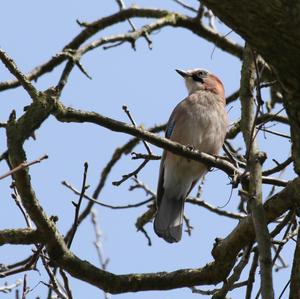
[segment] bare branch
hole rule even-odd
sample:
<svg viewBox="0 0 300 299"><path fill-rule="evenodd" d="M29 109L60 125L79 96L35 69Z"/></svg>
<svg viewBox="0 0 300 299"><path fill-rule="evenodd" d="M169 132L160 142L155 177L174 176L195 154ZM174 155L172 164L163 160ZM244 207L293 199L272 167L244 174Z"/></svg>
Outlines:
<svg viewBox="0 0 300 299"><path fill-rule="evenodd" d="M68 59L64 53L70 50L76 50L87 40L100 31L106 28L118 23L134 17L144 18L150 18L162 19L159 26L155 26L154 30L167 26L180 27L185 28L215 44L221 49L230 53L240 58L242 57L242 49L240 46L229 40L225 39L220 35L211 29L204 26L194 19L183 15L165 10L132 7L127 9L123 9L119 12L103 18L91 23L85 23L81 22L82 26L84 23L84 29L71 41L64 47L62 51L54 56L45 63L36 67L27 74L26 77L28 81L36 80L41 76L48 72L50 72L56 67ZM0 83L0 91L1 91L20 86L19 77L18 80L11 80ZM145 36L145 32L151 32L144 27L144 31L139 36ZM130 34L136 34L135 31Z"/></svg>
<svg viewBox="0 0 300 299"><path fill-rule="evenodd" d="M24 88L32 99L34 101L38 99L39 94L35 87L31 84L29 79L24 75L21 72L17 67L15 63L12 58L9 57L4 51L5 50L0 49L0 58L3 63L12 74L16 77L18 81Z"/></svg>
<svg viewBox="0 0 300 299"><path fill-rule="evenodd" d="M85 192L87 188L86 183L87 176L88 164L86 161L84 164L84 171L82 185L79 199L77 203L73 202L75 209L74 220L73 225L71 229L71 233L68 240L66 241L68 246L68 248L70 248L76 232L79 224L78 221L79 214L80 208Z"/></svg>
<svg viewBox="0 0 300 299"><path fill-rule="evenodd" d="M122 176L122 177L123 178L118 181L115 181L111 183L115 186L119 186L120 185L127 180L132 177L137 175L146 165L149 161L150 160L144 160L135 170L129 173Z"/></svg>
<svg viewBox="0 0 300 299"><path fill-rule="evenodd" d="M251 299L251 295L253 287L253 284L255 280L255 275L258 264L258 252L256 251L255 250L251 266L249 273L247 285L246 294L245 299Z"/></svg>
<svg viewBox="0 0 300 299"><path fill-rule="evenodd" d="M134 127L137 127L135 122L127 106L125 105L123 105L122 108L127 115L131 122ZM149 155L153 154L152 153L150 148L148 144L143 139L142 141Z"/></svg>
<svg viewBox="0 0 300 299"><path fill-rule="evenodd" d="M195 13L198 13L198 10L191 6L180 0L172 0L184 8L191 11Z"/></svg>
<svg viewBox="0 0 300 299"><path fill-rule="evenodd" d="M247 158L250 172L249 187L249 193L248 195L258 246L261 274L261 281L262 299L270 299L274 298L272 275L272 270L271 247L270 238L267 226L267 222L263 208L262 201L262 166L263 160L256 141L255 123L262 103L259 86L260 86L259 74L256 62L256 56L252 57L250 48L246 44L244 51L244 57L242 70L240 96L242 111L242 118L241 126L245 142L247 146ZM253 114L254 102L253 92L255 79L255 72L256 74L258 101L257 109L255 115Z"/></svg>
<svg viewBox="0 0 300 299"><path fill-rule="evenodd" d="M84 122L93 123L107 128L113 131L126 133L147 141L159 147L169 151L175 154L183 156L189 159L204 163L210 167L215 167L225 172L229 176L234 178L237 174L241 180L249 180L249 173L245 173L238 169L231 163L223 159L221 159L217 156L213 156L205 153L192 150L188 147L165 138L156 135L141 128L137 128L119 121L106 117L94 112L87 112L76 110L70 107L65 107L62 103L58 103L55 111L53 111L54 116L60 121L65 122L77 122L81 123ZM287 181L268 177L263 177L263 183L281 186L286 186ZM115 183L123 182L123 181L139 172L146 164L143 163L133 172L127 175L120 181Z"/></svg>
<svg viewBox="0 0 300 299"><path fill-rule="evenodd" d="M161 158L161 156L159 156L151 154L144 154L132 152L131 155L132 155L132 159L135 160L139 159L152 160L160 160Z"/></svg>
<svg viewBox="0 0 300 299"><path fill-rule="evenodd" d="M212 297L212 299L225 298L226 294L231 290L235 282L239 280L242 272L248 263L250 254L251 252L252 244L251 244L244 249L243 254L238 264L234 267L232 275L225 281L222 288L215 293Z"/></svg>
<svg viewBox="0 0 300 299"><path fill-rule="evenodd" d="M203 200L196 198L188 197L186 201L189 203L203 207L214 213L218 214L216 215L224 216L230 218L239 220L245 217L247 215L240 213L235 213L223 210L220 209L211 205Z"/></svg>
<svg viewBox="0 0 300 299"><path fill-rule="evenodd" d="M24 229L12 229L0 230L0 246L6 244L27 244L42 243L44 242L44 238L42 234L37 230L26 228Z"/></svg>
<svg viewBox="0 0 300 299"><path fill-rule="evenodd" d="M93 225L95 236L95 241L93 242L95 246L100 264L101 268L101 269L106 270L109 262L109 259L104 257L104 255L102 243L102 233L100 229L100 227L97 220L97 214L95 210L92 210L91 213L91 220ZM104 298L107 299L109 298L109 294L105 292L104 293Z"/></svg>
<svg viewBox="0 0 300 299"><path fill-rule="evenodd" d="M18 287L18 286L22 284L22 281L21 280L17 280L16 283L10 285L6 284L2 286L0 286L0 292L4 293L8 293L12 291L14 289Z"/></svg>
<svg viewBox="0 0 300 299"><path fill-rule="evenodd" d="M89 195L84 194L83 197L91 202L99 205L105 207L112 209L125 209L138 207L146 204L152 201L152 199L148 199L144 201L134 204L123 205L115 206L103 203L93 198L88 196ZM64 181L63 180L62 185L63 185L74 192L75 194L79 195L82 194L71 185L68 182Z"/></svg>
<svg viewBox="0 0 300 299"><path fill-rule="evenodd" d="M267 176L283 170L284 169L290 164L294 161L293 160L292 157L287 158L284 162L283 162L279 164L273 168L268 170L263 171L262 174L265 176Z"/></svg>
<svg viewBox="0 0 300 299"><path fill-rule="evenodd" d="M48 159L48 155L45 155L37 159L30 162L24 162L19 165L8 172L0 176L0 180L1 180L7 177L12 175L16 172L22 169L27 168L33 165L41 162L46 159Z"/></svg>

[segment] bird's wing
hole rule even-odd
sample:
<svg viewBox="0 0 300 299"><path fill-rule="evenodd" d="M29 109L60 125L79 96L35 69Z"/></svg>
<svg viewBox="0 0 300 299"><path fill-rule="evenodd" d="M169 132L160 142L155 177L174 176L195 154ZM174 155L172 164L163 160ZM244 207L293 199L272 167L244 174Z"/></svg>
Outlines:
<svg viewBox="0 0 300 299"><path fill-rule="evenodd" d="M166 155L166 151L164 150L162 155L159 172L159 177L158 181L157 194L156 203L157 207L159 207L162 197L163 197L164 189L163 184L164 186L164 166ZM165 133L165 138L170 139L172 138L172 134L176 125L176 117L178 109L180 105L184 100L183 100L175 107L168 121L167 126Z"/></svg>

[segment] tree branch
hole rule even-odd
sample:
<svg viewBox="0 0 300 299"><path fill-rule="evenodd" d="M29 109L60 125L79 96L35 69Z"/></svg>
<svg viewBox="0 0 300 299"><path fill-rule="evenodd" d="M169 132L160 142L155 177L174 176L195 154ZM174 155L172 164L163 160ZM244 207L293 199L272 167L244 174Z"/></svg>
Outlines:
<svg viewBox="0 0 300 299"><path fill-rule="evenodd" d="M32 84L31 84L29 79L24 75L21 72L17 67L15 63L12 58L10 58L1 48L0 51L0 58L3 63L12 74L17 78L17 82L22 85L34 102L38 97L38 92Z"/></svg>
<svg viewBox="0 0 300 299"><path fill-rule="evenodd" d="M256 113L254 117L254 100L253 93L255 78L258 85L260 83L259 74L256 68L256 56L252 57L251 49L246 44L244 51L244 57L241 74L241 81L240 96L242 112L241 121L241 126L244 138L247 148L247 156L249 160L248 165L250 174L249 183L249 192L248 197L256 235L256 239L258 246L261 274L261 283L262 299L270 299L274 298L272 275L272 268L271 247L270 238L267 226L267 222L265 216L262 203L262 163L264 162L262 153L259 150L255 136L256 136L255 124L261 101L258 104ZM255 77L255 72L257 77Z"/></svg>
<svg viewBox="0 0 300 299"><path fill-rule="evenodd" d="M214 31L198 22L198 20L187 16L166 10L145 8L131 7L132 8L123 9L116 13L93 22L85 24L85 28L71 41L64 47L62 51L54 56L45 63L35 68L26 75L27 80L31 81L37 79L46 73L51 71L63 62L68 59L64 52L67 52L71 50L75 51L87 40L100 31L106 28L135 17L140 18L150 18L161 19L153 29L154 30L168 26L185 28L197 35L215 44L219 48L239 58L242 58L242 48L238 45ZM0 83L0 91L1 91L20 86L19 80L12 80ZM147 27L145 25L143 32L134 31L131 35L138 35L143 36ZM121 40L119 36L117 40ZM102 38L102 45L104 40Z"/></svg>
<svg viewBox="0 0 300 299"><path fill-rule="evenodd" d="M27 244L44 243L45 239L40 231L28 228L24 228L26 229L10 229L0 230L0 246L6 244Z"/></svg>
<svg viewBox="0 0 300 299"><path fill-rule="evenodd" d="M48 155L43 155L43 156L37 159L30 162L25 162L19 165L13 169L6 173L0 176L0 180L4 179L5 178L22 169L29 167L33 165L41 162L42 160L47 159L48 159Z"/></svg>
<svg viewBox="0 0 300 299"><path fill-rule="evenodd" d="M296 246L294 256L292 269L290 287L290 292L289 299L293 299L300 298L300 230L298 230L298 234Z"/></svg>

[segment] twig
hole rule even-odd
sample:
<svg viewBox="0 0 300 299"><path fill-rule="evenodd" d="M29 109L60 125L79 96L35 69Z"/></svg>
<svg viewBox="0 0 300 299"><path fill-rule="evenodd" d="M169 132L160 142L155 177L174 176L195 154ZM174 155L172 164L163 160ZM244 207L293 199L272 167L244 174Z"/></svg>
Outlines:
<svg viewBox="0 0 300 299"><path fill-rule="evenodd" d="M258 258L259 256L257 251L255 251L254 254L250 270L249 272L247 286L245 299L251 299L251 295L253 287L253 284L255 280L255 275L258 264Z"/></svg>
<svg viewBox="0 0 300 299"><path fill-rule="evenodd" d="M125 105L123 105L122 108L127 115L131 122L134 127L137 127L135 122L129 111L127 106ZM143 140L142 141L149 155L152 155L152 152L147 142Z"/></svg>
<svg viewBox="0 0 300 299"><path fill-rule="evenodd" d="M130 154L132 155L132 159L135 160L139 159L154 160L160 160L161 158L161 156L159 156L151 154L152 155L148 154L144 154L133 152Z"/></svg>
<svg viewBox="0 0 300 299"><path fill-rule="evenodd" d="M273 80L273 81L261 83L260 85L260 89L265 88L271 87L272 86L276 84L277 82L277 80Z"/></svg>
<svg viewBox="0 0 300 299"><path fill-rule="evenodd" d="M279 299L281 299L285 292L291 282L291 279L289 279L289 280L284 287L278 298ZM295 299L297 299L296 297Z"/></svg>
<svg viewBox="0 0 300 299"><path fill-rule="evenodd" d="M125 175L123 175L121 180L112 182L112 183L114 186L118 186L120 185L131 177L136 176L146 165L149 161L151 159L145 159L139 166L139 167L132 172L129 173ZM134 120L129 111L127 106L123 105L122 108L129 118L133 126L136 127L136 124ZM152 152L148 144L145 140L142 139L141 141L142 141L149 155L152 155Z"/></svg>
<svg viewBox="0 0 300 299"><path fill-rule="evenodd" d="M246 215L247 214L239 213L235 213L219 209L220 208L215 207L201 199L196 198L188 197L186 201L189 203L197 205L205 208L212 212L218 214L216 215L224 216L230 218L239 220L245 217Z"/></svg>
<svg viewBox="0 0 300 299"><path fill-rule="evenodd" d="M66 291L66 293L68 297L68 299L73 299L72 292L70 288L69 282L68 278L66 274L62 269L61 267L60 270L60 275L62 276L64 283L64 287Z"/></svg>
<svg viewBox="0 0 300 299"><path fill-rule="evenodd" d="M135 177L132 178L132 179L135 183L136 184L129 187L129 191L133 191L132 190L140 188L141 189L145 191L146 195L151 195L152 197L156 197L156 193L152 190L146 185L141 181L139 180Z"/></svg>
<svg viewBox="0 0 300 299"><path fill-rule="evenodd" d="M25 272L24 276L23 281L22 298L22 299L26 299L26 296L28 292L27 283L27 275Z"/></svg>
<svg viewBox="0 0 300 299"><path fill-rule="evenodd" d="M109 174L112 169L124 154L126 154L130 153L133 149L139 142L140 140L137 138L132 138L122 146L115 149L115 150L111 158L103 169L100 176L99 182L92 195L92 198L96 200L103 189L105 185L107 178ZM89 214L94 204L94 202L90 200L89 204L86 207L81 213L79 217L78 218L78 224L80 224ZM164 124L162 125L156 125L148 130L151 132L158 133L165 129L166 125ZM66 234L66 239L68 239L71 231L70 229Z"/></svg>
<svg viewBox="0 0 300 299"><path fill-rule="evenodd" d="M96 210L91 210L91 220L93 225L95 236L95 241L93 242L95 246L99 261L101 268L101 269L106 270L109 262L109 258L105 258L102 245L102 239L101 241L102 235L97 219L97 215ZM109 294L105 292L104 293L104 297L105 299L109 298Z"/></svg>
<svg viewBox="0 0 300 299"><path fill-rule="evenodd" d="M31 220L27 212L23 206L22 203L21 199L15 186L13 182L11 186L13 189L14 193L12 194L11 195L13 199L14 199L17 206L21 212L25 220L28 227L31 228L32 228Z"/></svg>
<svg viewBox="0 0 300 299"><path fill-rule="evenodd" d="M1 48L0 51L0 58L9 71L16 77L18 81L24 88L32 99L34 101L38 100L39 93L36 88L32 85L29 79L18 69L16 64L15 63L12 58L10 58Z"/></svg>
<svg viewBox="0 0 300 299"><path fill-rule="evenodd" d="M144 235L146 238L148 243L147 244L148 246L152 246L152 242L150 237L149 236L147 232L144 228L145 227L141 227L140 229L139 227L139 231L141 231Z"/></svg>
<svg viewBox="0 0 300 299"><path fill-rule="evenodd" d="M233 102L239 98L239 90L238 90L234 92L226 98L226 103L227 105Z"/></svg>
<svg viewBox="0 0 300 299"><path fill-rule="evenodd" d="M193 228L193 226L191 226L190 221L184 214L184 217L183 217L186 227L185 233L186 231L189 237L190 236L191 236Z"/></svg>
<svg viewBox="0 0 300 299"><path fill-rule="evenodd" d="M148 44L149 49L152 49L152 40L151 40L149 35L147 31L145 31L143 35L146 40ZM116 1L118 5L120 10L124 10L126 8L125 4L123 0L116 0ZM129 24L130 25L133 32L137 31L135 26L133 22L132 22L130 18L127 19L127 20ZM135 49L135 47L133 44L133 48Z"/></svg>
<svg viewBox="0 0 300 299"><path fill-rule="evenodd" d="M252 244L251 244L244 249L243 254L238 264L234 267L232 275L225 281L222 288L212 296L212 299L225 298L226 294L231 290L235 282L239 280L242 272L245 267L248 263L250 254L251 252Z"/></svg>
<svg viewBox="0 0 300 299"><path fill-rule="evenodd" d="M49 277L51 284L51 285L44 282L41 282L45 285L50 289L54 291L57 294L58 298L65 299L69 299L65 293L65 291L61 289L58 282L54 272L52 270L49 266L44 256L42 254L41 259L42 261L45 269Z"/></svg>
<svg viewBox="0 0 300 299"><path fill-rule="evenodd" d="M154 29L158 29L169 26L178 26L192 31L199 36L204 38L213 43L217 43L222 49L235 56L241 58L242 54L242 48L237 44L223 38L217 33L199 23L195 24L194 18L189 18L187 16L165 10L155 9L147 9L133 7L124 9L117 13L100 19L90 24L82 22L80 23L84 28L81 32L70 41L64 48L64 50L69 49L76 50L90 38L101 30L132 17L136 17L143 18L146 14L153 18L160 19L160 20L164 18L164 22L160 22L160 26ZM67 57L58 53L43 64L37 66L25 75L29 81L36 80L43 75L51 71L63 62L67 60ZM19 80L9 80L5 82L0 82L0 91L18 87L20 84ZM174 25L174 16L176 16L176 22Z"/></svg>
<svg viewBox="0 0 300 299"><path fill-rule="evenodd" d="M0 272L0 277L5 277L19 273L30 270L35 270L36 268L36 264L40 256L40 254L43 248L43 245L40 245L39 249L30 257L19 263L14 264L16 265L12 265L9 267L9 270L2 272ZM22 263L24 265L19 265Z"/></svg>
<svg viewBox="0 0 300 299"><path fill-rule="evenodd" d="M127 174L122 176L122 177L123 178L118 181L115 181L111 183L115 186L119 186L120 185L127 180L132 177L137 175L146 165L149 161L150 160L144 160L135 170Z"/></svg>
<svg viewBox="0 0 300 299"><path fill-rule="evenodd" d="M266 123L271 122L277 121L283 124L289 124L288 118L285 116L279 115L283 110L284 109L280 109L279 111L273 114L274 113L266 113L261 115L257 117L256 122L257 128L258 130L266 124ZM235 138L240 131L241 129L241 121L239 120L233 124L231 128L227 133L226 137L227 139L231 139Z"/></svg>
<svg viewBox="0 0 300 299"><path fill-rule="evenodd" d="M282 133L272 130L267 129L265 128L259 127L255 128L259 131L259 130L262 131L275 135L281 137L289 139L291 139L291 137L289 135Z"/></svg>
<svg viewBox="0 0 300 299"><path fill-rule="evenodd" d="M191 6L187 4L180 0L172 0L184 8L193 12L198 13L198 10Z"/></svg>
<svg viewBox="0 0 300 299"><path fill-rule="evenodd" d="M45 155L37 159L30 162L26 162L22 163L13 169L6 173L0 176L0 180L1 180L13 174L18 171L31 166L35 164L39 163L45 159L48 159L48 155L46 153Z"/></svg>
<svg viewBox="0 0 300 299"><path fill-rule="evenodd" d="M214 294L220 289L207 290L203 290L195 288L197 287L192 287L191 289L192 293L204 295L209 296Z"/></svg>
<svg viewBox="0 0 300 299"><path fill-rule="evenodd" d="M281 250L282 250L285 243L281 244L280 243L276 251L272 261L272 265L275 265L275 263L280 254ZM288 235L289 232L291 228L293 223L292 218L291 218L288 223L287 227L285 231L282 239L285 239ZM258 299L261 292L261 288L263 287L260 287L255 298L256 299ZM293 213L291 217L294 217L294 213ZM278 230L276 227L275 230ZM285 221L284 222L285 224Z"/></svg>
<svg viewBox="0 0 300 299"><path fill-rule="evenodd" d="M87 176L88 164L86 161L84 164L84 172L83 177L82 186L78 203L73 203L75 207L74 221L72 227L70 236L67 242L68 248L70 248L76 232L78 227L78 220L80 208L84 194L87 188L86 183Z"/></svg>
<svg viewBox="0 0 300 299"><path fill-rule="evenodd" d="M114 209L125 209L138 207L146 204L152 201L152 199L148 199L144 201L134 204L132 204L116 206L111 205L100 202L93 198L85 194L84 193L83 197L91 202L107 208ZM82 194L71 185L68 182L64 181L63 180L62 185L63 185L74 192L75 194L79 195Z"/></svg>
<svg viewBox="0 0 300 299"><path fill-rule="evenodd" d="M102 246L102 235L97 219L97 215L96 210L92 209L91 214L91 221L93 225L95 236L95 240L94 244L96 249L100 264L101 268L106 271L109 260L104 257L104 254Z"/></svg>
<svg viewBox="0 0 300 299"><path fill-rule="evenodd" d="M283 228L291 221L292 217L294 218L294 210L290 210L285 216L273 230L270 234L271 237L273 238L280 233Z"/></svg>
<svg viewBox="0 0 300 299"><path fill-rule="evenodd" d="M3 152L0 156L0 161L5 160L9 159L8 158L8 151L7 150Z"/></svg>
<svg viewBox="0 0 300 299"><path fill-rule="evenodd" d="M293 159L294 158L290 157L288 158L283 162L279 164L275 163L277 164L274 168L267 170L263 171L262 173L264 176L268 176L277 172L281 171L287 167L287 166L293 162Z"/></svg>
<svg viewBox="0 0 300 299"><path fill-rule="evenodd" d="M21 280L17 280L14 284L9 285L7 284L2 285L4 286L0 286L0 294L1 292L4 293L8 293L12 291L12 290L16 288L23 283L22 282Z"/></svg>
<svg viewBox="0 0 300 299"><path fill-rule="evenodd" d="M153 217L155 212L154 204L150 205L148 210L139 217L138 218L136 221L135 225L137 229L137 230L142 232L146 238L149 246L153 245L152 244L151 240L148 234L144 228L145 225L152 220Z"/></svg>

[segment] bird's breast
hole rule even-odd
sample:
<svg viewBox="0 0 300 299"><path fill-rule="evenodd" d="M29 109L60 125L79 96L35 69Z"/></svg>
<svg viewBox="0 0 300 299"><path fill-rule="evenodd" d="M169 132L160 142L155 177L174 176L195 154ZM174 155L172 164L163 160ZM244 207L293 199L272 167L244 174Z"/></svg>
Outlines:
<svg viewBox="0 0 300 299"><path fill-rule="evenodd" d="M200 151L213 154L217 154L222 146L224 141L227 127L227 119L226 112L223 105L219 103L215 103L208 105L199 101L193 104L183 113L176 123L176 129L171 139L182 144L192 146Z"/></svg>

